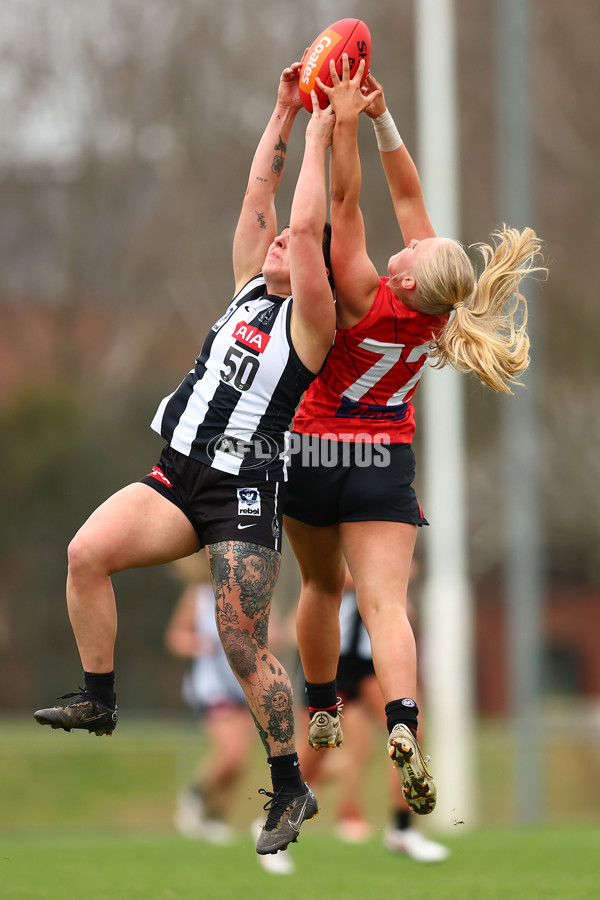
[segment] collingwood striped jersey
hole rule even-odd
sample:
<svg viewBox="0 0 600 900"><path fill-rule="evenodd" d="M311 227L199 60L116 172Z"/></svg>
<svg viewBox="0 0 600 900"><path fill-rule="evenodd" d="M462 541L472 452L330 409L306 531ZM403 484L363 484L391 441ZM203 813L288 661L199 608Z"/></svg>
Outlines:
<svg viewBox="0 0 600 900"><path fill-rule="evenodd" d="M225 313L213 326L207 337L194 367L174 392L162 400L150 426L165 438L172 448L207 465L235 475L251 470L254 477L278 481L287 480L286 463L290 424L301 395L316 376L301 362L292 344L290 330L292 297L282 298L267 294L264 278L261 274L249 281L233 299Z"/></svg>

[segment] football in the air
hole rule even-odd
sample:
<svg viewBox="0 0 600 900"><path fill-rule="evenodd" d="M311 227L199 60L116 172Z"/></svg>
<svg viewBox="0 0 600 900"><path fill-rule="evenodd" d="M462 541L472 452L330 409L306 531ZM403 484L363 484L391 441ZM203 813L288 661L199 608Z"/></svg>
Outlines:
<svg viewBox="0 0 600 900"><path fill-rule="evenodd" d="M311 90L315 90L322 110L328 105L329 101L325 93L321 91L316 82L317 75L326 86L331 86L330 61L334 60L338 76L342 76L342 53L347 52L349 59L351 78L355 74L361 59L365 59L365 67L361 84L364 83L369 70L371 51L371 35L367 26L361 19L348 18L337 21L323 30L304 54L300 71L299 88L302 104L308 111L312 112Z"/></svg>

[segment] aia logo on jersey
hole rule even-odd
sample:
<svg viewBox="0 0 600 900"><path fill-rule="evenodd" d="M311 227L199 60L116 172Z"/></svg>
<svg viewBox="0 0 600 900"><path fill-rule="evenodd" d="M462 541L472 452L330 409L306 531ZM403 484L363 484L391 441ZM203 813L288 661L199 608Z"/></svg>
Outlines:
<svg viewBox="0 0 600 900"><path fill-rule="evenodd" d="M236 341L249 349L261 354L266 348L271 338L267 333L261 331L254 326L242 321L236 327L233 336Z"/></svg>

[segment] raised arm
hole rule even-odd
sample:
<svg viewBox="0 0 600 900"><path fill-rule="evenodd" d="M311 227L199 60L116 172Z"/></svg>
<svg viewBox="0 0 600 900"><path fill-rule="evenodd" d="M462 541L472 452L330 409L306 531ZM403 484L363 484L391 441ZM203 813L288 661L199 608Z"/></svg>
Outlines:
<svg viewBox="0 0 600 900"><path fill-rule="evenodd" d="M330 107L320 110L315 91L312 91L313 111L306 130L304 156L293 199L290 222L289 247L290 276L293 299L291 326L292 342L302 361L313 373L319 371L333 342L336 323L334 299L323 254L323 242L327 211L326 167L327 150L331 143L335 115Z"/></svg>
<svg viewBox="0 0 600 900"><path fill-rule="evenodd" d="M374 125L381 159L398 223L406 246L413 239L422 240L436 235L427 213L420 181L416 167L398 132L392 117L387 108L382 86L369 72L363 91L364 96L376 95L373 101L365 111L372 120Z"/></svg>
<svg viewBox="0 0 600 900"><path fill-rule="evenodd" d="M332 63L331 72L333 87L327 88L319 81L319 85L327 94L336 117L332 148L330 183L332 236L331 251L331 263L336 288L337 318L339 327L349 327L364 316L371 307L379 282L377 272L367 253L364 221L359 204L361 185L361 166L357 142L358 120L360 114L374 99L374 95L366 99L360 92L360 80L364 67L364 61L360 64L355 77L350 80L348 57L344 55L342 79L339 79Z"/></svg>
<svg viewBox="0 0 600 900"><path fill-rule="evenodd" d="M280 80L275 108L260 140L252 162L246 191L233 242L233 268L237 291L251 278L261 271L267 251L277 232L277 221L275 207L275 195L279 187L285 163L289 138L294 120L301 106L298 87L300 63L294 63L283 71Z"/></svg>

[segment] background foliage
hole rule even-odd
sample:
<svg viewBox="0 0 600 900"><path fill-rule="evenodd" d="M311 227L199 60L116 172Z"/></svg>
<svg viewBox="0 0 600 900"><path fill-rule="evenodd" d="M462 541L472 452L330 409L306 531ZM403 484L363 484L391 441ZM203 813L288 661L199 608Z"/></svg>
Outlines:
<svg viewBox="0 0 600 900"><path fill-rule="evenodd" d="M100 5L61 0L5 0L0 10L0 414L0 647L5 675L0 681L0 707L19 709L46 702L76 684L81 675L64 607L65 548L82 521L108 494L145 473L159 456L161 442L147 427L157 404L189 370L205 332L232 295L231 241L254 147L272 108L280 70L303 52L318 27L345 16L365 16L373 34L373 65L406 143L416 157L413 3L371 0L368 10L356 2L246 3L241 0L108 0ZM533 0L531 60L537 208L533 224L546 242L551 274L540 296L541 337L534 351L539 366L545 574L553 582L598 584L600 527L599 456L600 419L596 247L600 241L600 114L598 109L600 10L596 0ZM466 244L486 238L497 224L493 39L493 2L457 0L462 238ZM179 586L166 569L119 575L120 630L117 660L121 704L146 707L178 705L181 668L162 650L162 633ZM498 401L474 381L467 378L469 503L472 576L476 587L496 578L503 559ZM363 202L373 259L382 269L400 242L368 121L359 132L364 166ZM278 206L286 222L302 147L303 119L295 125ZM289 552L279 587L279 604L291 606L298 585Z"/></svg>

